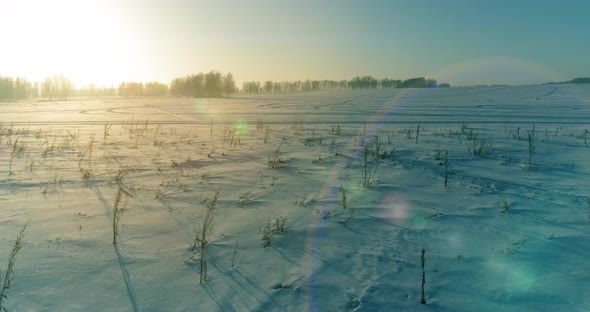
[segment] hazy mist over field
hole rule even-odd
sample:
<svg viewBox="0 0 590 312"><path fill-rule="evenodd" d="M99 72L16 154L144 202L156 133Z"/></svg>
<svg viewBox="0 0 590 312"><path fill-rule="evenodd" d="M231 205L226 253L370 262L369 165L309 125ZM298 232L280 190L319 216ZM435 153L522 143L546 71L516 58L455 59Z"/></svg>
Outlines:
<svg viewBox="0 0 590 312"><path fill-rule="evenodd" d="M5 0L0 9L0 311L525 311L590 311L590 189L590 82L588 1L471 1L465 0L325 1L54 0Z"/></svg>

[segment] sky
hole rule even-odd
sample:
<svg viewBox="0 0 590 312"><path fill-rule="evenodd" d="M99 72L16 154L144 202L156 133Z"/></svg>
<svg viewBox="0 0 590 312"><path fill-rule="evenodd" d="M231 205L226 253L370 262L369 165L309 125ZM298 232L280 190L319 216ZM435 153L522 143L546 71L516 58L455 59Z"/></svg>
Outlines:
<svg viewBox="0 0 590 312"><path fill-rule="evenodd" d="M84 84L117 85L122 81L159 81L169 83L173 78L193 73L217 70L223 73L232 72L237 82L260 80L349 79L358 75L404 79L422 76L457 85L488 84L523 84L567 80L582 76L590 76L590 42L587 38L587 31L590 27L590 0L572 0L560 2L543 0L456 0L440 1L418 0L330 0L306 0L294 1L272 0L214 1L184 0L0 0L0 76L21 76L33 81L57 74L64 74L80 86Z"/></svg>

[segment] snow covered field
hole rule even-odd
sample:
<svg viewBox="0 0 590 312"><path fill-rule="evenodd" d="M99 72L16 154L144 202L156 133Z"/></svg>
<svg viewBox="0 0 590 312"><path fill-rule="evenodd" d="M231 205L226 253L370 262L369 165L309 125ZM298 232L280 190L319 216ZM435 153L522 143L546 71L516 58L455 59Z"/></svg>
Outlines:
<svg viewBox="0 0 590 312"><path fill-rule="evenodd" d="M3 304L11 311L550 311L590 311L590 190L588 186L590 167L590 86L562 85L406 89L250 95L229 99L121 98L60 102L0 103L0 268L3 278L15 238L29 218L23 247L17 256L14 279ZM200 250L189 248L203 213L217 189L219 193L208 251L208 282L199 284ZM119 187L133 194L120 221L118 245L112 245L113 208ZM271 246L264 248L261 229L286 217L286 231L274 234ZM424 248L425 304L420 304L422 275L421 255Z"/></svg>

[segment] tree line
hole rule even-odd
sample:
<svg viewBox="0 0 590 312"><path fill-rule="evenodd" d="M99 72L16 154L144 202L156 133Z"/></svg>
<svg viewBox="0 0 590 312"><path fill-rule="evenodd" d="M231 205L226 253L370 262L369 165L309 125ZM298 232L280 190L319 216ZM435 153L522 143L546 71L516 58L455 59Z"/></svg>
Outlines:
<svg viewBox="0 0 590 312"><path fill-rule="evenodd" d="M67 100L72 94L75 88L71 80L62 75L54 75L56 76L46 78L41 85L41 96L49 98L49 100L57 99L58 100Z"/></svg>
<svg viewBox="0 0 590 312"><path fill-rule="evenodd" d="M239 91L244 93L297 92L367 89L406 88L423 88L450 87L447 83L438 85L436 80L422 77L404 80L384 78L379 80L371 76L356 76L349 80L326 80L270 81L249 81L243 82L241 90L237 88L232 72L222 74L216 70L205 73L192 74L173 79L169 85L156 81L144 83L140 82L121 82L117 88L113 87L98 88L91 84L76 89L71 80L61 74L46 78L42 83L32 83L21 77L0 77L0 100L5 100L13 101L30 98L44 97L49 99L66 100L73 96L168 96L192 97L199 98L205 97L212 98L229 97Z"/></svg>
<svg viewBox="0 0 590 312"><path fill-rule="evenodd" d="M51 100L55 99L60 100L67 100L74 90L74 86L69 79L62 75L57 75L47 78L41 83L36 82L32 83L24 78L18 77L4 77L0 76L0 100L8 100L13 101L31 98L44 97L48 98Z"/></svg>
<svg viewBox="0 0 590 312"><path fill-rule="evenodd" d="M107 87L97 87L93 84L87 84L75 89L73 96L84 97L98 97L100 96L109 97L118 95L118 89L113 86Z"/></svg>
<svg viewBox="0 0 590 312"><path fill-rule="evenodd" d="M200 73L188 75L172 80L170 87L170 95L174 96L195 97L205 97L214 98L225 97L229 98L232 94L238 91L231 71L224 75L217 71L211 71L208 73Z"/></svg>
<svg viewBox="0 0 590 312"><path fill-rule="evenodd" d="M435 79L427 79L423 77L401 80L385 78L381 79L377 79L371 76L357 76L349 80L342 80L338 81L332 80L316 80L294 81L282 81L280 82L266 81L262 83L258 81L248 81L243 83L242 88L242 92L247 93L277 92L295 92L318 91L343 90L370 89L401 88L434 88L439 86ZM440 87L448 87L448 84L441 84Z"/></svg>
<svg viewBox="0 0 590 312"><path fill-rule="evenodd" d="M164 96L168 95L169 91L168 85L163 83L157 82L140 83L136 82L122 82L118 88L118 95L126 97L131 96Z"/></svg>
<svg viewBox="0 0 590 312"><path fill-rule="evenodd" d="M34 97L38 97L38 91L35 94L34 90L38 90L38 83L33 84L25 79L20 77L12 78L14 77L4 77L0 76L0 100L7 100L12 101Z"/></svg>

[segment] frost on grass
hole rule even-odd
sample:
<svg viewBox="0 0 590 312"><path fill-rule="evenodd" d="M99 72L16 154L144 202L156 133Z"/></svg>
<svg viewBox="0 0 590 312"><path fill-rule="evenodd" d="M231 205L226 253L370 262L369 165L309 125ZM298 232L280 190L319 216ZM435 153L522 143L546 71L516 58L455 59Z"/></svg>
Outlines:
<svg viewBox="0 0 590 312"><path fill-rule="evenodd" d="M10 253L7 266L5 270L4 276L2 280L2 287L0 291L0 311L9 311L6 307L5 301L8 299L7 292L11 287L11 284L14 279L15 275L14 269L15 269L17 255L23 246L23 240L25 232L29 222L27 221L17 236L13 247ZM2 276L0 270L0 278Z"/></svg>
<svg viewBox="0 0 590 312"><path fill-rule="evenodd" d="M486 310L577 310L585 299L578 290L585 285L584 275L566 274L584 268L584 253L574 252L587 244L588 194L583 181L589 167L587 127L571 121L590 117L586 111L572 108L586 103L572 98L543 97L546 102L525 100L545 93L547 86L432 90L427 96L405 90L349 91L327 93L256 95L256 100L160 99L111 99L80 103L18 102L22 110L2 110L21 125L0 125L0 171L4 178L0 193L3 226L24 215L43 222L44 226L27 229L27 237L36 248L24 248L9 276L14 278L11 289L4 289L3 306L27 310L68 310L72 296L82 296L107 280L113 285L96 294L94 302L79 300L80 310L117 309L109 306L129 277L138 285L137 302L154 310L258 310L279 311L286 306L299 311L319 297L317 309L338 310L412 311L420 309L421 277L420 249L426 248L424 293L428 306L457 311ZM111 221L127 243L119 247L129 264L127 276L112 276L119 268L101 248L110 243ZM119 187L123 187L135 195L133 212L124 210L124 192L113 210ZM222 187L229 204L209 199L201 206L198 199ZM85 283L62 283L63 293L42 287L65 277ZM590 90L561 87L560 95L575 91L577 99L590 99ZM559 302L545 295L554 291L546 286L546 276L559 286ZM9 227L0 226L6 246L2 259L10 258ZM535 135L532 129L540 114L550 125ZM194 266L176 265L192 253ZM35 113L39 108L60 113L50 116ZM37 261L44 265L42 275L32 269ZM35 295L36 301L23 299L20 293ZM404 114L387 114L405 106ZM94 268L89 273L73 263ZM514 98L515 105L503 103L505 98ZM129 220L128 231L122 232L124 220ZM246 125L247 131L241 131L234 124ZM79 114L82 109L101 114ZM20 279L20 268L30 269ZM34 120L31 130L22 124ZM192 220L197 207L200 220ZM196 270L203 285L196 284ZM255 122L261 115L270 120ZM519 170L522 165L536 170ZM493 296L480 296L493 290ZM302 277L293 284L291 277ZM187 251L187 239L193 250Z"/></svg>

